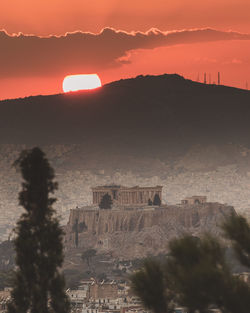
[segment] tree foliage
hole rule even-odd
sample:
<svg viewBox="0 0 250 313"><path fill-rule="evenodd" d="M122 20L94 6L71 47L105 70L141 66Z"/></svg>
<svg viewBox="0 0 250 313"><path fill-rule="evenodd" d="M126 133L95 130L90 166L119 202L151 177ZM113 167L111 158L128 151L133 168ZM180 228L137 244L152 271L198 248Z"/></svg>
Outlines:
<svg viewBox="0 0 250 313"><path fill-rule="evenodd" d="M81 257L83 261L86 260L88 265L88 267L89 267L91 259L96 255L96 250L94 249L89 249L85 251L84 251L81 256Z"/></svg>
<svg viewBox="0 0 250 313"><path fill-rule="evenodd" d="M152 200L149 198L148 201L148 206L152 206L153 204Z"/></svg>
<svg viewBox="0 0 250 313"><path fill-rule="evenodd" d="M107 193L102 197L101 201L99 205L100 209L111 209L112 205L112 201L111 196Z"/></svg>
<svg viewBox="0 0 250 313"><path fill-rule="evenodd" d="M0 270L0 290L2 290L6 287L11 287L13 279L13 270Z"/></svg>
<svg viewBox="0 0 250 313"><path fill-rule="evenodd" d="M51 205L57 200L49 195L57 189L57 183L53 182L54 176L54 172L44 154L38 147L33 149L23 151L15 163L15 165L21 172L23 180L21 192L19 194L19 203L25 210L18 222L15 230L16 234L16 238L14 242L16 253L16 269L13 289L11 294L12 300L8 308L8 313L65 313L69 312L69 302L64 290L64 279L59 270L63 262L63 244L62 246L63 233L58 220L55 216L55 212Z"/></svg>
<svg viewBox="0 0 250 313"><path fill-rule="evenodd" d="M153 201L153 205L155 205L160 206L161 204L161 200L158 194L155 194Z"/></svg>
<svg viewBox="0 0 250 313"><path fill-rule="evenodd" d="M170 291L168 290L168 286L166 278L163 274L163 271L160 265L160 263L152 259L153 260L146 260L141 270L137 272L131 276L131 285L132 289L137 296L141 299L144 305L147 309L151 310L155 313L164 313L171 312L171 303L172 297Z"/></svg>
<svg viewBox="0 0 250 313"><path fill-rule="evenodd" d="M155 312L168 312L170 300L163 297L171 294L173 302L177 305L184 306L190 313L197 312L204 313L209 311L213 306L219 308L222 312L231 313L245 313L249 312L250 306L250 287L238 277L232 274L231 269L226 261L224 245L216 238L209 235L205 235L201 238L194 237L186 235L181 238L172 240L169 244L169 254L164 266L159 262L155 261L147 261L142 268L131 277L132 287L135 292L141 299L145 306ZM232 241L237 256L240 262L246 266L250 267L250 226L243 217L232 214L226 221L223 227L226 237ZM158 297L154 294L155 289L157 291Z"/></svg>
<svg viewBox="0 0 250 313"><path fill-rule="evenodd" d="M237 257L241 263L241 264L246 266L250 268L250 227L247 221L244 217L234 214L232 214L227 220L223 227L226 237L232 241L233 247Z"/></svg>
<svg viewBox="0 0 250 313"><path fill-rule="evenodd" d="M175 301L179 304L187 308L191 312L208 312L209 308L213 305L224 309L226 305L222 293L224 293L224 296L228 295L230 289L229 286L232 287L234 279L226 262L225 257L225 250L217 239L209 235L206 235L201 239L187 235L187 236L170 242L170 257L166 263L165 274L168 276L171 283L171 288L175 294Z"/></svg>

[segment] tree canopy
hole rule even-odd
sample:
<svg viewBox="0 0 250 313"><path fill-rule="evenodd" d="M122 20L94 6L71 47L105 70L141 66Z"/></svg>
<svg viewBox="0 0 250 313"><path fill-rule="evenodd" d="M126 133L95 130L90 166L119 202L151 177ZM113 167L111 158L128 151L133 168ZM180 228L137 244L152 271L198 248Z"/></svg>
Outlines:
<svg viewBox="0 0 250 313"><path fill-rule="evenodd" d="M63 262L63 233L58 220L55 216L55 212L52 206L56 199L50 196L58 187L56 182L54 182L54 172L44 154L38 147L32 149L23 151L15 163L15 165L21 172L23 180L22 189L19 194L19 204L23 207L25 211L20 218L15 229L16 238L14 242L16 253L16 268L13 289L11 294L12 298L8 308L8 313L65 313L69 312L69 301L65 293L64 286L64 278L59 270Z"/></svg>
<svg viewBox="0 0 250 313"><path fill-rule="evenodd" d="M148 201L148 205L151 206L153 205L153 203L151 199L149 197Z"/></svg>
<svg viewBox="0 0 250 313"><path fill-rule="evenodd" d="M112 201L111 197L107 192L102 198L100 203L99 205L100 209L111 209L113 201L112 203Z"/></svg>
<svg viewBox="0 0 250 313"><path fill-rule="evenodd" d="M155 205L160 206L161 204L161 200L158 194L155 194L153 201L153 205Z"/></svg>
<svg viewBox="0 0 250 313"><path fill-rule="evenodd" d="M142 269L131 276L131 286L136 295L139 296L143 303L146 308L153 311L155 313L166 313L171 312L172 306L171 302L172 298L171 292L168 288L168 282L165 275L163 275L163 270L159 262L152 259L145 261Z"/></svg>
<svg viewBox="0 0 250 313"><path fill-rule="evenodd" d="M160 262L148 260L140 270L131 276L131 282L134 291L141 299L145 307L150 309L157 313L169 312L172 308L172 304L185 307L191 313L198 312L202 313L209 312L209 309L217 307L223 312L232 313L245 313L249 312L250 306L250 287L241 279L233 274L230 267L227 263L225 253L225 246L221 241L210 235L206 234L201 238L194 237L190 235L186 235L180 238L172 240L169 244L169 254L163 266ZM246 220L241 216L233 214L226 221L222 227L224 231L224 236L231 240L237 259L244 265L250 267L250 227ZM159 299L154 295L154 290L158 290L158 295ZM166 298L166 295L171 295L172 298Z"/></svg>
<svg viewBox="0 0 250 313"><path fill-rule="evenodd" d="M93 257L96 255L96 250L94 249L89 249L85 251L84 251L81 256L82 260L86 260L88 265L89 268L90 262L90 261L92 258Z"/></svg>

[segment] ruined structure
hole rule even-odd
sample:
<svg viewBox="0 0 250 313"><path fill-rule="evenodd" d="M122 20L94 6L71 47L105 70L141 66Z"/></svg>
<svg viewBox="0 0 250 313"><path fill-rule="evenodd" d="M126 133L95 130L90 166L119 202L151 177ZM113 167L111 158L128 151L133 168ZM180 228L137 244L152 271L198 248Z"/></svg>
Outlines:
<svg viewBox="0 0 250 313"><path fill-rule="evenodd" d="M182 200L181 201L182 204L194 205L195 204L202 204L206 203L207 199L207 197L205 196L191 196L193 197L188 197Z"/></svg>
<svg viewBox="0 0 250 313"><path fill-rule="evenodd" d="M157 193L161 201L162 199L162 186L150 187L141 187L137 186L133 187L126 187L119 185L107 185L103 186L92 187L93 197L93 205L99 205L103 196L106 194L110 194L113 204L120 205L132 205L134 206L147 205L149 198L152 202Z"/></svg>

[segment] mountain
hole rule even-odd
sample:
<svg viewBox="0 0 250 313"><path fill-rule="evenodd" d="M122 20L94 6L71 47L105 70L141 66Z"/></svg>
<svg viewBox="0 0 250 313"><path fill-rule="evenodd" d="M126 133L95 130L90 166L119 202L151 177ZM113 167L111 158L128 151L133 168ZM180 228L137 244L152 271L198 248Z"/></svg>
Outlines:
<svg viewBox="0 0 250 313"><path fill-rule="evenodd" d="M187 80L178 75L162 75L160 76L141 76L131 79L122 80L108 84L97 90L49 96L42 96L0 101L0 193L1 197L0 208L0 240L7 240L17 218L21 214L17 198L20 185L20 174L11 166L22 150L38 145L44 150L56 172L56 179L59 183L59 190L56 194L57 199L56 208L66 224L70 209L92 203L91 186L115 183L127 186L140 185L144 186L163 185L163 203L178 204L183 197L195 195L207 195L208 201L232 204L237 211L243 209L247 214L250 207L250 92L230 87L203 84Z"/></svg>
<svg viewBox="0 0 250 313"><path fill-rule="evenodd" d="M187 80L180 76L175 75L147 76L141 76L131 79L122 80L108 84L97 90L49 96L39 96L20 99L0 101L0 122L1 128L0 143L29 143L33 144L80 143L103 149L109 148L115 151L145 152L150 153L154 151L164 155L171 149L178 151L193 144L212 143L249 143L250 92L234 88L214 85L207 85Z"/></svg>

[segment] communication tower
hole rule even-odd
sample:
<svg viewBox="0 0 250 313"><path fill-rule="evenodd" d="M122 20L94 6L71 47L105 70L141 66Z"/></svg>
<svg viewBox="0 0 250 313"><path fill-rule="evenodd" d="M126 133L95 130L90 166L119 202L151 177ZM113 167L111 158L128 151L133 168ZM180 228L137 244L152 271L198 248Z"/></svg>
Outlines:
<svg viewBox="0 0 250 313"><path fill-rule="evenodd" d="M219 86L221 82L220 73L221 72L218 72L218 84Z"/></svg>

